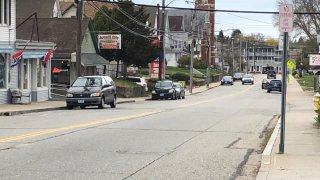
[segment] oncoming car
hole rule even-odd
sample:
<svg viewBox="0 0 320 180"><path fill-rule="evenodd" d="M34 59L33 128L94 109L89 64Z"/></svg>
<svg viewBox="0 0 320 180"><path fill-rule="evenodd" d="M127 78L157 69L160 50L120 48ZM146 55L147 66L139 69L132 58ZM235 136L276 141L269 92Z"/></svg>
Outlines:
<svg viewBox="0 0 320 180"><path fill-rule="evenodd" d="M242 81L242 85L244 85L246 83L254 84L254 76L251 74L247 74L243 76Z"/></svg>
<svg viewBox="0 0 320 180"><path fill-rule="evenodd" d="M73 83L67 92L66 99L66 105L68 109L73 109L74 106L80 106L81 110L87 106L98 106L99 109L103 109L106 104L111 106L111 108L116 108L116 98L117 100L116 91L116 86L112 79L108 76L85 76L83 77L78 77Z"/></svg>
<svg viewBox="0 0 320 180"><path fill-rule="evenodd" d="M176 91L174 87L173 82L168 80L162 80L164 81L159 81L155 83L154 90L152 92L152 100L161 99L167 99L169 98L173 100L178 98L177 97Z"/></svg>
<svg viewBox="0 0 320 180"><path fill-rule="evenodd" d="M229 84L232 85L234 84L233 79L231 76L223 76L221 80L221 85Z"/></svg>

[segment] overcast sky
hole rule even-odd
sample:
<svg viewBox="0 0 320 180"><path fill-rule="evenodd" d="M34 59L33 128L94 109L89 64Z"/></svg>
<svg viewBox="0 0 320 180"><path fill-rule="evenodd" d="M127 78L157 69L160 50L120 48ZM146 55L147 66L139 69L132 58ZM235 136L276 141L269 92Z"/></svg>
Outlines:
<svg viewBox="0 0 320 180"><path fill-rule="evenodd" d="M273 26L272 21L272 15L262 14L253 14L231 13L226 13L216 12L216 22L215 31L233 29L240 29L243 34L261 33L268 37L278 38L279 34L278 28ZM232 10L255 11L267 11L273 12L277 11L277 0L216 0L216 9L223 10ZM175 0L168 6L178 7L195 8L193 3L188 3L184 0ZM133 2L139 4L143 4L156 5L157 3L162 4L162 0L133 0ZM170 3L173 0L165 0L166 4ZM225 34L230 34L231 31L226 31ZM189 2L195 1L193 0L187 0Z"/></svg>

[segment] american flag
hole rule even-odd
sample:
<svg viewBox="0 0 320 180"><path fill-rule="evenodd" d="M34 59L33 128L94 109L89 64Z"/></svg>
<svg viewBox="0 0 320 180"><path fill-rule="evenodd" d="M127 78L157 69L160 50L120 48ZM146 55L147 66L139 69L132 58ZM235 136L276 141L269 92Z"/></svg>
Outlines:
<svg viewBox="0 0 320 180"><path fill-rule="evenodd" d="M11 68L15 67L16 65L20 64L24 50L21 50L11 55L11 57L14 61L13 60L13 64L11 64Z"/></svg>
<svg viewBox="0 0 320 180"><path fill-rule="evenodd" d="M50 59L50 58L52 54L55 49L53 49L49 50L41 59L42 59L42 64L45 68L46 66L47 61Z"/></svg>

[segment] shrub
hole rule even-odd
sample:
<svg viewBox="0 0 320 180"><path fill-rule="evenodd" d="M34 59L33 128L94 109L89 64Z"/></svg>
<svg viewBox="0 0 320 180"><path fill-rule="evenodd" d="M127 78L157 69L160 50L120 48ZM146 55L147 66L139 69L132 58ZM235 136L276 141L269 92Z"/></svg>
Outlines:
<svg viewBox="0 0 320 180"><path fill-rule="evenodd" d="M183 81L187 82L190 78L188 74L182 73L176 73L172 75L171 78L172 79L176 81Z"/></svg>
<svg viewBox="0 0 320 180"><path fill-rule="evenodd" d="M185 67L190 65L190 58L192 57L188 56L182 56L178 61L178 67Z"/></svg>

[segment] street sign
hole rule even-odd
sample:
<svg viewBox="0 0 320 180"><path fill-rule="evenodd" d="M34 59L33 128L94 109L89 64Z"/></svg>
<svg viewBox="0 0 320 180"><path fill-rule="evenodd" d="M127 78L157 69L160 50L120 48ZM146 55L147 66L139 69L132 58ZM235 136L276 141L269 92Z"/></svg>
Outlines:
<svg viewBox="0 0 320 180"><path fill-rule="evenodd" d="M293 5L291 4L282 4L280 5L279 16L279 31L282 32L291 32L293 29Z"/></svg>
<svg viewBox="0 0 320 180"><path fill-rule="evenodd" d="M312 54L314 55L309 55L309 65L312 66L320 66L320 55L316 54Z"/></svg>
<svg viewBox="0 0 320 180"><path fill-rule="evenodd" d="M295 64L292 60L288 60L287 63L287 65L289 69L293 69L295 65Z"/></svg>

